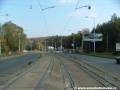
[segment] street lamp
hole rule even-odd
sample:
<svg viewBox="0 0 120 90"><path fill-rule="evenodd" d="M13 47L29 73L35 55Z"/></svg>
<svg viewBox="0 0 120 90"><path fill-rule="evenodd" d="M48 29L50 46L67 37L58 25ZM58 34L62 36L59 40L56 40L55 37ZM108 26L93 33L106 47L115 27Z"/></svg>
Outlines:
<svg viewBox="0 0 120 90"><path fill-rule="evenodd" d="M90 17L86 16L86 18L92 18L94 22L94 55L95 53L95 21L94 17Z"/></svg>

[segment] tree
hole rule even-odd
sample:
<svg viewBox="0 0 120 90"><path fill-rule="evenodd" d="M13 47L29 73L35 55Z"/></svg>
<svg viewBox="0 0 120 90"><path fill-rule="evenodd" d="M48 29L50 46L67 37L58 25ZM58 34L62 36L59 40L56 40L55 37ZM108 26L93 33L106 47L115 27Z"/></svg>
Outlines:
<svg viewBox="0 0 120 90"><path fill-rule="evenodd" d="M9 50L9 46L7 46L7 43L5 39L3 38L5 37L0 37L1 44L2 46L1 45L2 49L1 47L3 53L4 52L8 52Z"/></svg>
<svg viewBox="0 0 120 90"><path fill-rule="evenodd" d="M26 36L23 32L23 28L19 26L18 26L10 21L5 23L4 24L2 27L4 30L4 36L7 42L7 44L9 47L11 51L17 51L19 47L18 48L19 44L19 38L21 42L24 42L25 42L26 38ZM21 50L22 48L22 43L21 43L20 47L21 45Z"/></svg>
<svg viewBox="0 0 120 90"><path fill-rule="evenodd" d="M109 52L114 52L115 50L115 43L120 42L120 18L116 16L118 15L114 14L111 16L111 20L100 25L97 25L96 29L96 33L102 33L103 35L103 41L101 42L96 42L96 48L97 46L96 51L99 52L105 52L107 47L107 43L106 45L107 41L107 34L109 39L108 38L108 43L109 47L108 45Z"/></svg>
<svg viewBox="0 0 120 90"><path fill-rule="evenodd" d="M85 29L82 29L81 33L84 34L89 34L90 32L88 28L83 28Z"/></svg>

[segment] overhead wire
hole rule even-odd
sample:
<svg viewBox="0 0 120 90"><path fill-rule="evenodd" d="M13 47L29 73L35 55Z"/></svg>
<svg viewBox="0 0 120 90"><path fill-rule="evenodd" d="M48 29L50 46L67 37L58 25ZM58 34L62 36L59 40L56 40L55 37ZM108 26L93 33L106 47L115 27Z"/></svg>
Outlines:
<svg viewBox="0 0 120 90"><path fill-rule="evenodd" d="M49 35L48 29L45 17L42 6L39 0L38 1L39 5L33 5L19 4L20 5L16 4L0 4L1 5L6 5L19 6L30 6L30 10L32 7L33 6L40 6L42 13L45 25L46 30L48 35ZM68 21L61 34L62 35L66 29L71 20L74 15L76 11L76 9L79 5L80 0L78 0L76 7L74 11ZM99 4L91 5L94 6L100 6L105 5L116 4L120 3L120 2L115 2L117 3L111 3ZM54 6L57 7L74 7L72 6Z"/></svg>
<svg viewBox="0 0 120 90"><path fill-rule="evenodd" d="M73 13L69 19L67 23L62 32L61 37L62 35L66 29L71 20L74 15L76 11L77 6L78 7L80 0L78 0L78 1Z"/></svg>
<svg viewBox="0 0 120 90"><path fill-rule="evenodd" d="M46 30L47 32L48 37L49 35L49 34L46 21L45 16L43 10L43 9L39 0L38 1L39 5L41 9L44 21Z"/></svg>

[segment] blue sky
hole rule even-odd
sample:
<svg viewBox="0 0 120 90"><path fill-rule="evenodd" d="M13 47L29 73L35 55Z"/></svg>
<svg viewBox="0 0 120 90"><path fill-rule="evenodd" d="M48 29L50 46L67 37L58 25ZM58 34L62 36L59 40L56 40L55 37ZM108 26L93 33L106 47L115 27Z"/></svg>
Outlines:
<svg viewBox="0 0 120 90"><path fill-rule="evenodd" d="M28 38L33 37L40 37L58 35L69 35L72 33L76 33L79 31L80 31L85 28L89 28L90 30L92 29L94 25L94 20L93 22L92 18L85 18L86 16L93 17L95 20L95 24L101 24L108 21L115 12L119 18L120 16L120 1L118 0L80 0L78 6L79 7L90 5L91 7L91 9L89 11L87 7L81 8L76 10L71 20L70 19L70 18L73 13L78 2L78 0L39 0L43 9L48 7L55 6L55 8L50 8L42 11L39 5L38 0L0 0L0 15L10 14L8 15L10 16L0 16L0 23L3 24L8 21L11 21L19 26L23 27ZM43 14L44 13L45 20L44 22ZM45 26L45 22L46 20L46 24ZM70 21L68 24L69 19ZM70 29L71 31L71 32L69 31Z"/></svg>

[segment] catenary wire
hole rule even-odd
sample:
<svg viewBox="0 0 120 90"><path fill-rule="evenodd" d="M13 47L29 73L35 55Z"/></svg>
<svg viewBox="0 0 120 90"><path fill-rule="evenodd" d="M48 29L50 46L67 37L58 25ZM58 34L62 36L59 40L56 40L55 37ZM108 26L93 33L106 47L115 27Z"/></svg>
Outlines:
<svg viewBox="0 0 120 90"><path fill-rule="evenodd" d="M43 10L43 9L39 0L38 1L39 5L42 11L43 18L44 20L45 26L47 33L48 37L49 35L49 34L46 21L45 16Z"/></svg>
<svg viewBox="0 0 120 90"><path fill-rule="evenodd" d="M66 29L71 20L74 15L76 11L77 6L78 7L80 0L78 0L78 1L73 13L69 19L67 23L62 32L61 37L62 35Z"/></svg>

